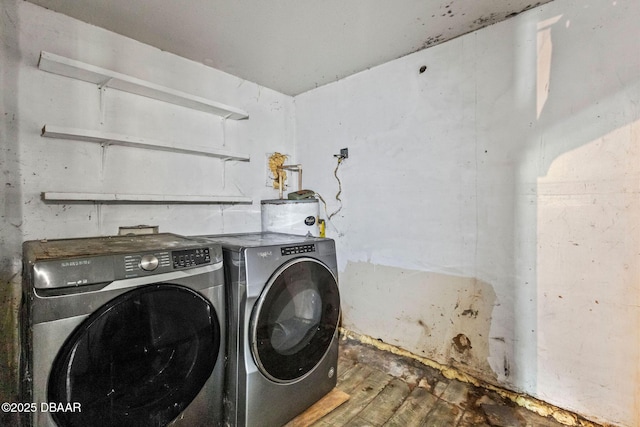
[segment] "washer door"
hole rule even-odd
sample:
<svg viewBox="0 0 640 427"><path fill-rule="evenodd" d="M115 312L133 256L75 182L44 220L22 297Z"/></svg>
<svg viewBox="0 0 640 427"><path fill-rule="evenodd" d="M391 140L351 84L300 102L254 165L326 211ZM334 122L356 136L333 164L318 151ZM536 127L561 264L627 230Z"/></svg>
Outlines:
<svg viewBox="0 0 640 427"><path fill-rule="evenodd" d="M168 284L155 284L135 289L119 296L97 310L75 329L57 355L49 378L48 399L50 403L80 403L82 412L51 412L52 417L59 426L164 426L181 413L196 396L212 373L220 347L220 326L215 309L210 302L196 292L184 287Z"/></svg>
<svg viewBox="0 0 640 427"><path fill-rule="evenodd" d="M251 325L252 353L258 367L265 376L274 381L283 383L295 381L305 376L317 365L328 351L338 325L340 301L337 280L331 271L322 263L311 258L300 258L285 264L275 273L267 284L256 305L252 314Z"/></svg>

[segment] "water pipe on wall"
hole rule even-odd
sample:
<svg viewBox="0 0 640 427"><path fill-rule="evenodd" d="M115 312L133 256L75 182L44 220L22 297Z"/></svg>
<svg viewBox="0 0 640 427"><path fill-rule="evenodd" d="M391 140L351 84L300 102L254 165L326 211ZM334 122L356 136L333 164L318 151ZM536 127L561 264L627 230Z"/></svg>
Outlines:
<svg viewBox="0 0 640 427"><path fill-rule="evenodd" d="M298 172L298 191L302 190L302 167L301 163L296 165L283 165L278 168L279 172L281 169L282 171L287 170L294 172ZM283 178L284 174L278 173L278 181L279 195L279 199L283 199L283 185L284 187Z"/></svg>

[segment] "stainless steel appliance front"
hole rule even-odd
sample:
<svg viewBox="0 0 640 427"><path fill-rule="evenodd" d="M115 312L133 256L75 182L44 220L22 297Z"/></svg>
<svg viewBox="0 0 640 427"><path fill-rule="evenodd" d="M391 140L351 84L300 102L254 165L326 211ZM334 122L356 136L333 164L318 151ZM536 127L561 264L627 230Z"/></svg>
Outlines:
<svg viewBox="0 0 640 427"><path fill-rule="evenodd" d="M222 403L225 349L225 302L222 254L220 246L208 241L165 233L145 236L122 236L24 242L24 278L21 326L23 348L21 366L23 402L34 402L36 410L25 424L63 427L92 425L115 426L214 426L222 423Z"/></svg>
<svg viewBox="0 0 640 427"><path fill-rule="evenodd" d="M237 235L209 236L213 241L221 244L223 248L229 305L229 351L226 393L228 424L232 426L270 427L282 425L309 407L332 389L336 385L340 304L334 240L285 234L264 232Z"/></svg>

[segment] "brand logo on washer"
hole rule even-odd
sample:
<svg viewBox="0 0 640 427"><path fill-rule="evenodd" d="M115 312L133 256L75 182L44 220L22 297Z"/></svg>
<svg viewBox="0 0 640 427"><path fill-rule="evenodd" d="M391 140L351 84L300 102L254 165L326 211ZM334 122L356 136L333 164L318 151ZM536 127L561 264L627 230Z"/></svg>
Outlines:
<svg viewBox="0 0 640 427"><path fill-rule="evenodd" d="M60 266L64 268L71 267L76 267L80 266L89 265L91 264L91 260L87 259L83 260L71 261L60 262Z"/></svg>
<svg viewBox="0 0 640 427"><path fill-rule="evenodd" d="M316 220L317 219L313 216L309 216L305 218L305 221L304 221L307 226L311 226L315 224Z"/></svg>
<svg viewBox="0 0 640 427"><path fill-rule="evenodd" d="M270 251L266 251L262 252L258 252L257 255L263 258L264 258L272 256L272 252Z"/></svg>

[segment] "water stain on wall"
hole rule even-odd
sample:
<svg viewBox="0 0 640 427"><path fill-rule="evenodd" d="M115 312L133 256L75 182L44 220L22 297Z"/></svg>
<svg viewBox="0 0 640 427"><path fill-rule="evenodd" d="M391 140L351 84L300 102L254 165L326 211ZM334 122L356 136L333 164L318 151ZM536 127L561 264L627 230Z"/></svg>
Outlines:
<svg viewBox="0 0 640 427"><path fill-rule="evenodd" d="M500 352L499 360L503 359L503 345L490 338L492 316L496 295L491 285L474 278L399 268L363 262L350 263L340 277L341 296L343 307L343 324L345 328L377 338L381 341L398 346L418 355L429 358L439 363L461 369L486 381L495 382L498 375L492 369L488 361L490 354Z"/></svg>
<svg viewBox="0 0 640 427"><path fill-rule="evenodd" d="M8 282L4 280L0 282L0 305L1 309L0 316L0 400L5 401L14 401L17 395L17 384L18 368L17 364L18 326L19 286L14 283Z"/></svg>
<svg viewBox="0 0 640 427"><path fill-rule="evenodd" d="M0 402L15 402L17 398L19 354L18 329L18 309L20 301L21 282L20 273L20 256L23 237L22 187L23 183L21 155L22 150L19 141L19 131L21 119L18 89L23 86L19 77L21 73L15 59L21 56L19 32L22 24L18 12L19 2L2 2L0 18L0 38L3 42L0 48L0 60L3 64L0 68L0 79L3 85L3 92L0 98L0 141L0 169L3 179L0 189L0 267ZM12 413L0 413L0 425L16 425L9 422Z"/></svg>
<svg viewBox="0 0 640 427"><path fill-rule="evenodd" d="M464 353L471 350L473 348L471 344L471 342L467 336L463 334L457 334L452 340L455 349L460 353Z"/></svg>

